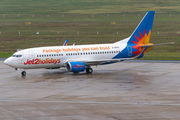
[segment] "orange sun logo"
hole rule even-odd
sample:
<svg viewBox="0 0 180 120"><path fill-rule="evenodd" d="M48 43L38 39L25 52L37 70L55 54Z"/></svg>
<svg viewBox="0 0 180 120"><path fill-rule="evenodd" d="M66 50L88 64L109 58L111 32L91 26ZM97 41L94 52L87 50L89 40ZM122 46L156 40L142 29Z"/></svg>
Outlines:
<svg viewBox="0 0 180 120"><path fill-rule="evenodd" d="M140 47L143 45L145 45L149 43L151 33L151 29L148 34L148 36L145 29L144 31L144 37L143 35L140 31L139 34L140 34L140 38L135 35L135 37L137 40L138 41L133 41L132 39L132 42L136 45L132 46L132 47L136 49L138 51L136 51L132 53L136 55L135 56L139 55L143 50L144 49Z"/></svg>

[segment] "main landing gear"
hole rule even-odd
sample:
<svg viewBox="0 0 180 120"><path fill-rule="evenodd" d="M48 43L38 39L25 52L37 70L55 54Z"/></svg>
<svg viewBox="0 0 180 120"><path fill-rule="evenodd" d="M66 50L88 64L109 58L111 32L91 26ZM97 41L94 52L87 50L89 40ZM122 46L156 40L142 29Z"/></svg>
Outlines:
<svg viewBox="0 0 180 120"><path fill-rule="evenodd" d="M93 72L93 69L91 68L86 68L86 73L89 74Z"/></svg>
<svg viewBox="0 0 180 120"><path fill-rule="evenodd" d="M23 71L21 72L22 76L26 76L26 71Z"/></svg>
<svg viewBox="0 0 180 120"><path fill-rule="evenodd" d="M93 69L91 68L86 68L86 72L87 74L91 74L93 71ZM79 72L80 71L76 72L72 72L75 74L78 74Z"/></svg>

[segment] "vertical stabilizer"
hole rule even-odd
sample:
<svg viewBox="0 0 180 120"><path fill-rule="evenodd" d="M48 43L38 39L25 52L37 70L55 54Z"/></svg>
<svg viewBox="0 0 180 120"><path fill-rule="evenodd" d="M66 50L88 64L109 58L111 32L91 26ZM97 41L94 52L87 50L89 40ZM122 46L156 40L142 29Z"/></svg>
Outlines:
<svg viewBox="0 0 180 120"><path fill-rule="evenodd" d="M148 11L144 17L134 31L131 36L127 38L117 42L115 44L127 43L137 44L141 45L139 44L148 44L150 39L150 34L151 36L153 22L155 13L155 11Z"/></svg>
<svg viewBox="0 0 180 120"><path fill-rule="evenodd" d="M154 18L155 11L148 11L137 27L134 31L130 37L130 38L128 42L129 43L133 43L137 44L135 43L144 44L148 44L149 42L152 29L153 22Z"/></svg>
<svg viewBox="0 0 180 120"><path fill-rule="evenodd" d="M127 46L124 50L123 53L124 53L123 57L133 57L140 58L144 56L144 53L152 49L152 46L148 46L150 45L154 45L151 43L149 43L151 33L152 29L153 22L155 13L155 11L148 11L144 17L134 31L131 36L121 41L116 42L115 44L119 44L123 43L127 44ZM119 54L118 55L113 58L119 58L123 56ZM126 52L127 50L127 54Z"/></svg>

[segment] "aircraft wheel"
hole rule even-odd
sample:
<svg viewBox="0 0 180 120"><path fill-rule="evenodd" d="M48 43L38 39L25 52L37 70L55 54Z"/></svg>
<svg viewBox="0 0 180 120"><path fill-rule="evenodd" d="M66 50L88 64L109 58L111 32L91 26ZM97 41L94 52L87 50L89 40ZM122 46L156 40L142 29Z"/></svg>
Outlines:
<svg viewBox="0 0 180 120"><path fill-rule="evenodd" d="M86 71L88 74L93 72L93 69L91 68L87 68Z"/></svg>
<svg viewBox="0 0 180 120"><path fill-rule="evenodd" d="M26 76L26 71L23 71L21 72L22 76Z"/></svg>

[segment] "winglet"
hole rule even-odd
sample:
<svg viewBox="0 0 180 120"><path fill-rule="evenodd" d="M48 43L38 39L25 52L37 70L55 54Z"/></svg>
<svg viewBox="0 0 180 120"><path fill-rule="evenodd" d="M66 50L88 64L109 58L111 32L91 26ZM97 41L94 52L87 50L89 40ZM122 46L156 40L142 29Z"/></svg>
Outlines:
<svg viewBox="0 0 180 120"><path fill-rule="evenodd" d="M67 46L68 42L68 38L64 43L63 46Z"/></svg>

